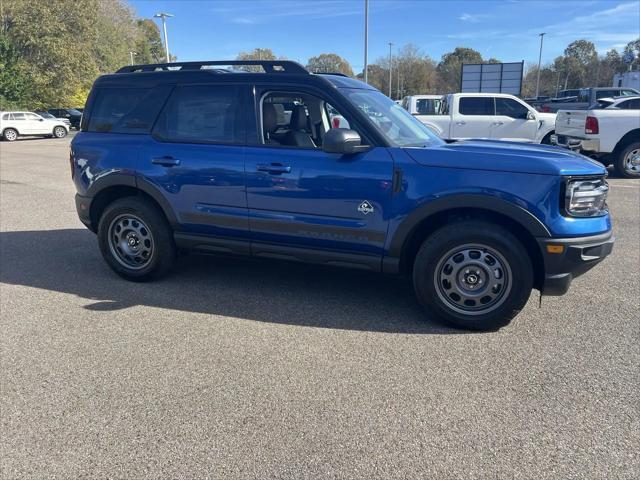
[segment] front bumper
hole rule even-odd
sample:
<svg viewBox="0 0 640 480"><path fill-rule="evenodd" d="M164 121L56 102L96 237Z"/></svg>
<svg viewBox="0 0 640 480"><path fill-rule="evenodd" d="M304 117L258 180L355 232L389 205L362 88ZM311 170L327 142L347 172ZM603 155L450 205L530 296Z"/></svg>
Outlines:
<svg viewBox="0 0 640 480"><path fill-rule="evenodd" d="M537 238L543 258L545 271L543 286L541 290L542 294L555 296L565 294L568 290L573 279L581 275L596 265L612 252L615 239L611 230L603 234L586 237L556 239L552 238ZM559 251L561 246L561 253L550 253L550 251Z"/></svg>
<svg viewBox="0 0 640 480"><path fill-rule="evenodd" d="M599 139L589 139L555 134L550 137L551 144L577 151L598 152L600 151L600 144Z"/></svg>

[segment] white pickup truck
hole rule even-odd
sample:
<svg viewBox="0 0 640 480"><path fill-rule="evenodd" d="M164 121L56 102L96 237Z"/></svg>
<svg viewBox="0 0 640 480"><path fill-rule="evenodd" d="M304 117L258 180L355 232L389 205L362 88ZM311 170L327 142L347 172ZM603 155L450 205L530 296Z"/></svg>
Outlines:
<svg viewBox="0 0 640 480"><path fill-rule="evenodd" d="M597 107L587 110L560 110L557 115L556 124L556 134L552 138L552 143L578 151L607 165L612 164L620 175L627 178L640 178L640 96L611 99L601 99Z"/></svg>
<svg viewBox="0 0 640 480"><path fill-rule="evenodd" d="M442 138L447 141L483 138L523 142L549 144L555 125L555 114L537 112L534 108L513 95L496 93L457 93L443 96L438 115L414 115L418 119Z"/></svg>
<svg viewBox="0 0 640 480"><path fill-rule="evenodd" d="M403 98L400 105L406 110L413 115L435 115L439 112L442 99L442 95L410 95Z"/></svg>

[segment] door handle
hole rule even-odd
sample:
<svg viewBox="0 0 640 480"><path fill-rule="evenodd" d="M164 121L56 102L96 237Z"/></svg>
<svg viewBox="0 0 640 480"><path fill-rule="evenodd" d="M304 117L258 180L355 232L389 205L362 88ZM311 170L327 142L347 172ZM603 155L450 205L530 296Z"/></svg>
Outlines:
<svg viewBox="0 0 640 480"><path fill-rule="evenodd" d="M269 164L257 164L257 171L266 172L270 174L274 174L291 173L291 166L284 165L279 163L273 163Z"/></svg>
<svg viewBox="0 0 640 480"><path fill-rule="evenodd" d="M157 157L152 159L151 162L153 164L160 165L168 167L176 166L180 165L180 160L175 158L171 156L165 156L161 157Z"/></svg>
<svg viewBox="0 0 640 480"><path fill-rule="evenodd" d="M492 124L499 126L499 125L503 125L505 123L501 121L497 121L499 122L495 122Z"/></svg>
<svg viewBox="0 0 640 480"><path fill-rule="evenodd" d="M466 125L466 122L462 121L458 121L457 123L456 121L456 125L463 126L461 125Z"/></svg>

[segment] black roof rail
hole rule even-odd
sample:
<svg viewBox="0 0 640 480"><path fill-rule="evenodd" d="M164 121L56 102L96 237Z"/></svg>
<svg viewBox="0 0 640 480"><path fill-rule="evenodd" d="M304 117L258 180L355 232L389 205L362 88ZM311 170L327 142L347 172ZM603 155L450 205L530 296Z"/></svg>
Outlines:
<svg viewBox="0 0 640 480"><path fill-rule="evenodd" d="M343 73L338 72L324 71L316 71L312 73L315 74L331 75L345 77L350 78L352 78Z"/></svg>
<svg viewBox="0 0 640 480"><path fill-rule="evenodd" d="M116 73L153 72L157 71L208 70L216 71L218 73L232 73L232 71L221 69L212 69L207 67L216 66L261 66L266 73L310 74L303 66L296 62L288 60L229 60L227 61L204 61L182 62L151 64L131 65L120 68Z"/></svg>

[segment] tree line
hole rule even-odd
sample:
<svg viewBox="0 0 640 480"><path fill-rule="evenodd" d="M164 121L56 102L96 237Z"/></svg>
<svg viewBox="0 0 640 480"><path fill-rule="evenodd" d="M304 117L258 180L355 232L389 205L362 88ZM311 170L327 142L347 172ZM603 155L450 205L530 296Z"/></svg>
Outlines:
<svg viewBox="0 0 640 480"><path fill-rule="evenodd" d="M165 61L159 29L151 19L138 19L127 3L121 0L0 0L0 109L33 109L55 107L75 107L83 105L92 83L98 75L113 71L129 63L133 54L135 63L156 63Z"/></svg>
<svg viewBox="0 0 640 480"><path fill-rule="evenodd" d="M130 62L132 54L135 63L157 63L166 61L159 30L153 20L137 18L126 0L0 0L0 110L17 108L34 109L56 106L71 107L83 105L91 85L98 75L114 71ZM384 55L368 66L368 83L396 99L413 94L443 94L459 91L462 63L499 63L497 58L485 58L473 48L457 47L436 61L415 44L406 44L390 57ZM611 85L613 75L628 68L625 57L640 58L640 38L629 43L621 53L614 49L600 56L593 43L586 40L577 40L568 45L563 54L540 69L540 94L554 95L557 89ZM311 72L334 72L363 79L363 72L355 72L347 60L335 53L322 53L307 59L306 66ZM275 60L286 58L277 55L268 47L238 54L237 59ZM537 64L527 68L523 84L523 96L534 95L537 76ZM242 69L252 71L261 67L246 66Z"/></svg>

